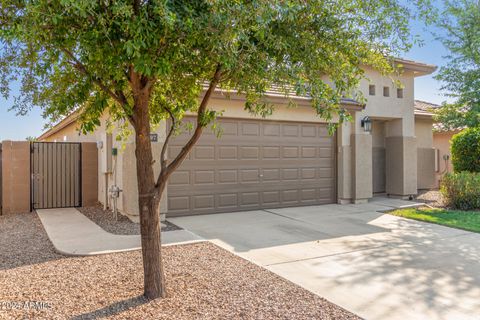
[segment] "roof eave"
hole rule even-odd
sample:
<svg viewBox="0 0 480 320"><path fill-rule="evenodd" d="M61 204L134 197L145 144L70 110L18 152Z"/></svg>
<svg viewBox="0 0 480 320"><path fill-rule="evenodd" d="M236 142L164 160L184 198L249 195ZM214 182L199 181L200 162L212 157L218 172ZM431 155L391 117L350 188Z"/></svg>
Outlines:
<svg viewBox="0 0 480 320"><path fill-rule="evenodd" d="M413 71L414 77L427 75L431 74L436 71L438 67L435 65L428 64L402 59L395 59L395 63L402 66L405 70Z"/></svg>

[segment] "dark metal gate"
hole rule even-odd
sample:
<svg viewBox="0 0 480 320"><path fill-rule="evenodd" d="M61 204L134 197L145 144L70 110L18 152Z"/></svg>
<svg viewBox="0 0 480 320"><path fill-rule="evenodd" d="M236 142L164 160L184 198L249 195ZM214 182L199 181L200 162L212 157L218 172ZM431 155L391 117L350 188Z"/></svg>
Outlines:
<svg viewBox="0 0 480 320"><path fill-rule="evenodd" d="M31 161L32 183L31 201L33 209L39 209L69 207L77 207L81 206L81 143L47 142L33 142L31 146Z"/></svg>

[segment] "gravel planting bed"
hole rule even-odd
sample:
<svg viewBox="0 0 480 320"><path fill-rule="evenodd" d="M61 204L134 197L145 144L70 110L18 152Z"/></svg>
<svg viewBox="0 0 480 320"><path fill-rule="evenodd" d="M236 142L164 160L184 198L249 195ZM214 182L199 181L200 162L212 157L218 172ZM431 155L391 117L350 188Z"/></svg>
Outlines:
<svg viewBox="0 0 480 320"><path fill-rule="evenodd" d="M24 258L1 260L0 279L2 286L0 293L0 310L0 318L73 319L113 318L118 319L359 319L358 317L331 303L260 267L238 257L208 242L177 246L170 246L163 249L167 283L168 297L148 302L141 296L143 281L141 261L141 253L137 251L81 258L63 258L54 252L39 224L35 214L0 217L0 232L3 240L8 239L9 248L1 245L1 255L13 255ZM29 310L19 310L25 301L37 301ZM25 238L31 238L32 231L36 231L35 239L37 244L23 242ZM32 253L31 244L41 251L38 255Z"/></svg>
<svg viewBox="0 0 480 320"><path fill-rule="evenodd" d="M4 215L0 215L0 271L9 268L14 268L25 265L30 265L63 258L63 256L57 253L49 240L37 215L33 213L20 213L22 214ZM3 282L0 279L0 303L2 300L2 287Z"/></svg>
<svg viewBox="0 0 480 320"><path fill-rule="evenodd" d="M440 191L436 190L426 190L428 191L424 191L420 192L416 199L417 201L426 203L430 206L434 207L443 208L444 206L442 199L442 195L441 195Z"/></svg>
<svg viewBox="0 0 480 320"><path fill-rule="evenodd" d="M99 206L77 208L79 211L102 228L108 232L115 234L122 235L140 235L140 225L131 221L130 219L123 215L119 213L118 216L118 221L116 221L111 210L104 211L102 206L98 205ZM163 232L177 230L182 229L168 221L164 221L161 231Z"/></svg>

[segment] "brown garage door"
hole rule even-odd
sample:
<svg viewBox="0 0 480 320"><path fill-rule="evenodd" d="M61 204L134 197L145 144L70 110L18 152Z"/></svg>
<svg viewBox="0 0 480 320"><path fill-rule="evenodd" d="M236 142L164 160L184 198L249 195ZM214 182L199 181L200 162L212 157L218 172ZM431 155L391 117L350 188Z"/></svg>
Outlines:
<svg viewBox="0 0 480 320"><path fill-rule="evenodd" d="M326 125L310 123L280 122L256 120L221 119L220 124L223 132L219 139L210 130L206 131L184 162L171 177L168 187L168 215L172 216L224 212L260 209L290 206L308 205L334 203L336 199L335 156L335 137L329 136ZM176 156L190 134L183 134L172 140L169 150L170 157Z"/></svg>

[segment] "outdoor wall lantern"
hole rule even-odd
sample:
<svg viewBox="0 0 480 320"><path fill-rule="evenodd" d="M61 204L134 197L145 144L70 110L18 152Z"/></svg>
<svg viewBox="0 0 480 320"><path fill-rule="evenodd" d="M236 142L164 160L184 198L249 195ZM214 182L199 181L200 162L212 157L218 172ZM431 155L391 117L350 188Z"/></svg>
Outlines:
<svg viewBox="0 0 480 320"><path fill-rule="evenodd" d="M371 119L367 116L365 116L361 121L361 125L364 129L365 132L371 132L372 128L372 123Z"/></svg>

